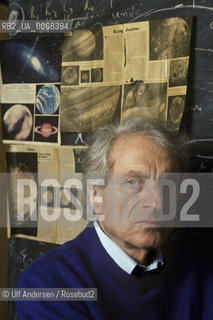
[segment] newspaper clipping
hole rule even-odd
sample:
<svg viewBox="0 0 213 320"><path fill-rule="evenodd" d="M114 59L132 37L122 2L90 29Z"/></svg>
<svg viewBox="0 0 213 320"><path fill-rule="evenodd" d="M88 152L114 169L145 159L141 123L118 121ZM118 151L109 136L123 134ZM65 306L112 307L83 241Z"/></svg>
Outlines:
<svg viewBox="0 0 213 320"><path fill-rule="evenodd" d="M8 233L9 236L22 237L60 244L78 235L84 228L88 223L83 217L83 207L84 199L82 175L82 169L86 147L76 147L64 146L56 148L43 146L30 147L25 145L8 145L6 154L9 177L8 186L9 190L8 195L8 216L9 220ZM22 217L19 216L19 212L22 212ZM19 193L23 188L23 194ZM79 205L81 210L78 211ZM19 185L23 180L23 184Z"/></svg>
<svg viewBox="0 0 213 320"><path fill-rule="evenodd" d="M61 132L88 132L93 131L99 126L109 121L120 121L134 114L142 114L149 117L162 119L172 130L178 130L184 109L187 83L191 29L192 17L179 18L179 17L153 21L147 21L82 30L78 30L65 34L62 46L62 77L61 100Z"/></svg>

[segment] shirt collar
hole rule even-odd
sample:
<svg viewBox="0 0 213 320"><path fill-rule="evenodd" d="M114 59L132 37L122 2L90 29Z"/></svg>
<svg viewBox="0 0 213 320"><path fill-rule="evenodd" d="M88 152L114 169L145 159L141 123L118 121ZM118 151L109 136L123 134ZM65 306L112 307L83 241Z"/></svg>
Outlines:
<svg viewBox="0 0 213 320"><path fill-rule="evenodd" d="M122 249L109 237L103 232L99 225L97 221L94 221L94 226L100 241L107 252L110 256L116 263L122 269L129 274L131 274L133 270L136 266L138 263ZM152 263L147 266L143 266L144 268L144 272L150 271L156 269L157 269L159 264L162 266L164 264L162 256L160 249L156 249L156 255Z"/></svg>

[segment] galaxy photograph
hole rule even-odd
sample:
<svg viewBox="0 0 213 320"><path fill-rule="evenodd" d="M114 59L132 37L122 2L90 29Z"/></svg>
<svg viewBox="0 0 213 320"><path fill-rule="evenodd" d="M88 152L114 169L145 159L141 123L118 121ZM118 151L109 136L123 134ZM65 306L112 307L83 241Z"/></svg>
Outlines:
<svg viewBox="0 0 213 320"><path fill-rule="evenodd" d="M0 41L0 58L3 84L10 83L33 83L56 82L61 82L61 41L59 38L51 37L37 37L32 39L12 40Z"/></svg>

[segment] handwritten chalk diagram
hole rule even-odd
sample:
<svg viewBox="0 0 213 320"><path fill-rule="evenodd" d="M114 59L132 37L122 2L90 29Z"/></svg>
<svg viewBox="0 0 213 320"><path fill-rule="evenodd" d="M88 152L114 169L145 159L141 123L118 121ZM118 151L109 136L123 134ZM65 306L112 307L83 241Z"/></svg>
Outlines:
<svg viewBox="0 0 213 320"><path fill-rule="evenodd" d="M95 18L99 17L103 17L110 9L113 5L114 0L102 0L97 3L93 0L74 1L72 0L48 0L45 1L29 0L26 6L26 1L22 0L12 0L16 5L24 7L25 20L68 20L72 22L72 29L82 28L90 21Z"/></svg>
<svg viewBox="0 0 213 320"><path fill-rule="evenodd" d="M36 259L40 257L50 249L54 249L58 247L59 246L55 244L51 244L43 242L19 238L11 238L8 243L9 249L9 259L13 261L13 263L15 263L19 269L19 271L22 271L28 266Z"/></svg>
<svg viewBox="0 0 213 320"><path fill-rule="evenodd" d="M192 139L190 142L190 155L192 166L192 172L213 172L213 138L202 138L198 139Z"/></svg>
<svg viewBox="0 0 213 320"><path fill-rule="evenodd" d="M58 245L44 242L36 241L20 238L12 238L8 240L8 263L9 267L8 274L8 286L14 289L17 285L17 281L18 277L22 271L32 263L32 262L40 257L48 251L54 249L58 247ZM8 319L13 320L17 320L16 308L15 301L10 301L9 304L9 315Z"/></svg>

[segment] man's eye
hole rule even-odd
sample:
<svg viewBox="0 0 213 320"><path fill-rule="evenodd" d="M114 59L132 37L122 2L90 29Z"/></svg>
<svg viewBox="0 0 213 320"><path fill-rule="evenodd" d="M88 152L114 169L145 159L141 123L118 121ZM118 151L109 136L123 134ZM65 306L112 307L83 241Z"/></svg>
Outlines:
<svg viewBox="0 0 213 320"><path fill-rule="evenodd" d="M139 191L143 188L144 182L145 181L138 178L132 178L128 180L126 181L128 182L126 182L129 187L130 188L135 191Z"/></svg>
<svg viewBox="0 0 213 320"><path fill-rule="evenodd" d="M140 185L140 181L136 179L131 179L126 182L131 186L139 186Z"/></svg>

